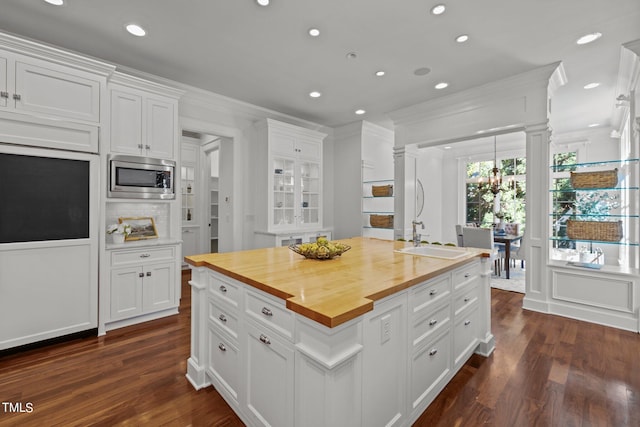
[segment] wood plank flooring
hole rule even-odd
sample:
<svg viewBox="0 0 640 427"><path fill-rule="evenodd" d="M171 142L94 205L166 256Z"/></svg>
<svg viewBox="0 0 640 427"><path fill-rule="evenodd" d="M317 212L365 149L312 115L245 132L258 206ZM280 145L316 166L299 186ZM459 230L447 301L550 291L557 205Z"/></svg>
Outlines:
<svg viewBox="0 0 640 427"><path fill-rule="evenodd" d="M496 350L489 359L474 355L414 425L419 426L613 426L640 426L640 335L587 323L521 310L522 294L492 289L492 325L496 340ZM32 404L32 412L12 413L4 403L0 404L0 426L85 426L89 425L122 426L242 426L241 422L212 387L196 392L185 378L190 336L190 293L183 274L183 296L179 315L109 332L106 336L85 338L10 355L0 356L0 402Z"/></svg>

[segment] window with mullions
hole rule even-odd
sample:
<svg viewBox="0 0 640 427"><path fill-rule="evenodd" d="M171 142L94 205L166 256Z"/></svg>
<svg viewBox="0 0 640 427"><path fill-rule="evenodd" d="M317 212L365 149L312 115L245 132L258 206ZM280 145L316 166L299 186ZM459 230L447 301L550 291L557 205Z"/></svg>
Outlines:
<svg viewBox="0 0 640 427"><path fill-rule="evenodd" d="M481 226L491 226L493 219L494 196L487 187L488 180L492 173L493 161L467 163L466 186L466 223L475 223ZM502 189L500 193L501 210L504 214L504 221L525 224L526 173L526 158L511 158L498 161L502 176Z"/></svg>
<svg viewBox="0 0 640 427"><path fill-rule="evenodd" d="M552 172L552 187L553 191L552 204L552 221L553 248L575 249L575 242L570 240L566 240L567 235L566 230L566 221L571 218L576 201L576 192L572 191L572 187L570 181L570 172L576 169L571 167L561 167L567 165L573 165L577 163L577 152L565 152L553 154L553 162L554 170L559 170L559 172Z"/></svg>

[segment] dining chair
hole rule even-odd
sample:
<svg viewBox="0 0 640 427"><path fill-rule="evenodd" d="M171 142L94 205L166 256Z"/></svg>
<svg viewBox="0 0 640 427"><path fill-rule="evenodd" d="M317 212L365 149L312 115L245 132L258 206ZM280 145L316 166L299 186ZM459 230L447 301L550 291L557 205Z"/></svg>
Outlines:
<svg viewBox="0 0 640 427"><path fill-rule="evenodd" d="M497 251L494 242L493 228L467 227L462 227L462 236L465 247L472 247L486 249L491 249L491 260L494 261L494 271L496 275L500 275L501 266Z"/></svg>

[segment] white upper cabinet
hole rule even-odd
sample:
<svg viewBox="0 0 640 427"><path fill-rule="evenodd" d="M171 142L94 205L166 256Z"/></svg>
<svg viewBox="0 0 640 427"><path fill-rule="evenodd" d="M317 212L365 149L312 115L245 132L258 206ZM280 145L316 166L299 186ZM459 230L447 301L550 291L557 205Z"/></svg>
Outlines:
<svg viewBox="0 0 640 427"><path fill-rule="evenodd" d="M178 98L174 89L160 87L153 85L154 92L145 88L150 83L139 80L130 81L131 77L124 77L118 73L109 85L111 118L110 137L110 152L115 153L170 159L175 157L175 148L177 144Z"/></svg>
<svg viewBox="0 0 640 427"><path fill-rule="evenodd" d="M103 77L78 69L11 52L0 50L0 108L9 111L90 123L100 123L100 93Z"/></svg>
<svg viewBox="0 0 640 427"><path fill-rule="evenodd" d="M303 230L312 228L317 229L322 228L322 144L325 134L296 126L268 119L257 124L257 154L255 158L256 163L254 169L259 190L256 199L258 210L262 210L257 219L258 231L270 232Z"/></svg>

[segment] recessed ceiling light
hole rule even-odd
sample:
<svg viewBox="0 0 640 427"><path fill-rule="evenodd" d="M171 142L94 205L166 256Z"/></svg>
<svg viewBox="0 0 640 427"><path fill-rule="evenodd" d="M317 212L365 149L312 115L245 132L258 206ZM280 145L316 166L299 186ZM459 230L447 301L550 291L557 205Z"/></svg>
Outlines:
<svg viewBox="0 0 640 427"><path fill-rule="evenodd" d="M598 32L593 33L582 36L575 42L579 45L587 44L592 42L598 39L602 36L602 34Z"/></svg>
<svg viewBox="0 0 640 427"><path fill-rule="evenodd" d="M64 0L43 0L46 2L53 5L60 6L64 4Z"/></svg>
<svg viewBox="0 0 640 427"><path fill-rule="evenodd" d="M355 111L355 114L360 115L362 115L366 113L367 112L363 109L359 109Z"/></svg>
<svg viewBox="0 0 640 427"><path fill-rule="evenodd" d="M268 6L270 2L268 1L270 0L256 0L256 3L261 6Z"/></svg>
<svg viewBox="0 0 640 427"><path fill-rule="evenodd" d="M467 41L468 41L469 37L467 34L463 34L456 37L455 41L459 43L463 43Z"/></svg>
<svg viewBox="0 0 640 427"><path fill-rule="evenodd" d="M316 37L320 35L320 30L316 28L312 28L308 30L309 35L313 37Z"/></svg>
<svg viewBox="0 0 640 427"><path fill-rule="evenodd" d="M414 73L417 76L423 76L429 74L431 70L427 67L422 67L415 70Z"/></svg>
<svg viewBox="0 0 640 427"><path fill-rule="evenodd" d="M600 83L594 82L592 83L590 83L584 86L584 89L592 89L597 87L601 84Z"/></svg>
<svg viewBox="0 0 640 427"><path fill-rule="evenodd" d="M599 123L593 123L588 125L589 128L598 127L599 125Z"/></svg>
<svg viewBox="0 0 640 427"><path fill-rule="evenodd" d="M385 75L385 71L381 70L375 72L375 76L380 77L384 76Z"/></svg>
<svg viewBox="0 0 640 427"><path fill-rule="evenodd" d="M322 93L318 91L313 91L309 93L309 96L313 98L318 98L322 96Z"/></svg>
<svg viewBox="0 0 640 427"><path fill-rule="evenodd" d="M444 13L445 9L446 9L444 4L438 4L431 9L431 13L435 15L439 15L443 13Z"/></svg>
<svg viewBox="0 0 640 427"><path fill-rule="evenodd" d="M434 87L439 90L448 87L449 84L445 82L441 82L437 84Z"/></svg>
<svg viewBox="0 0 640 427"><path fill-rule="evenodd" d="M127 25L126 26L126 30L131 34L136 36L141 37L146 35L146 30L145 30L140 26L136 24L129 24Z"/></svg>

